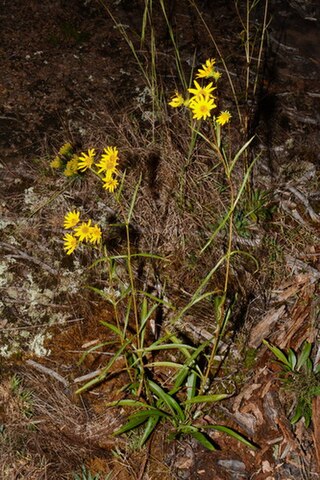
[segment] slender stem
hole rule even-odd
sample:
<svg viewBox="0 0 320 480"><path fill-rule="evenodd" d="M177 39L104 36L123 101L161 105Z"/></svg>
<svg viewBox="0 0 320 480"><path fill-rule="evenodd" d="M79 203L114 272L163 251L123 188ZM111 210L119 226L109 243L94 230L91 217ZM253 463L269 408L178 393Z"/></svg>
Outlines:
<svg viewBox="0 0 320 480"><path fill-rule="evenodd" d="M268 8L269 4L268 0L265 0L264 17L263 21L262 32L260 41L260 45L259 49L257 67L256 72L256 76L253 89L253 96L255 96L257 88L258 82L258 77L259 77L261 61L265 36L267 28L267 22Z"/></svg>
<svg viewBox="0 0 320 480"><path fill-rule="evenodd" d="M205 388L209 377L210 371L212 367L219 343L222 331L223 331L225 323L225 301L229 283L231 257L233 233L233 221L235 197L234 187L232 182L231 173L228 162L220 148L216 143L215 148L217 153L224 168L227 181L230 193L230 213L228 221L228 239L226 257L226 261L224 285L222 298L222 302L219 306L217 322L217 327L215 332L209 360L203 377L201 383L199 395L203 394ZM212 131L215 142L217 138L213 128Z"/></svg>
<svg viewBox="0 0 320 480"><path fill-rule="evenodd" d="M246 66L246 79L245 96L246 104L247 104L249 92L250 72L250 19L250 0L247 0L246 5L246 39L245 44Z"/></svg>
<svg viewBox="0 0 320 480"><path fill-rule="evenodd" d="M132 268L131 257L131 249L130 238L129 225L127 221L125 224L126 230L127 252L127 266L129 277L131 290L131 294L133 303L133 310L134 314L135 324L137 343L137 348L140 349L139 325L139 321L137 303L137 292L135 286L134 277Z"/></svg>

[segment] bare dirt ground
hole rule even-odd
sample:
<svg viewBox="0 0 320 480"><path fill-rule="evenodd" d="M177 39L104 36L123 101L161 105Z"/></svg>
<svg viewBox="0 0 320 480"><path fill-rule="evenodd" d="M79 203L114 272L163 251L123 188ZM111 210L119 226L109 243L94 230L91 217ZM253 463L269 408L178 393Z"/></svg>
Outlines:
<svg viewBox="0 0 320 480"><path fill-rule="evenodd" d="M189 172L191 180L186 186L187 209L182 210L173 192L178 190L177 173L184 161L189 132L169 108L165 143L158 142L163 123L153 116L152 98L139 67L123 35L100 2L73 0L35 1L1 0L0 159L0 309L0 371L0 477L4 479L73 479L84 464L88 470L119 479L202 479L206 480L253 479L317 479L320 474L320 443L319 396L313 402L313 421L308 429L301 420L293 427L289 422L294 398L280 389L271 355L261 344L263 337L283 349L299 349L304 340L314 343L314 359L319 361L319 205L319 13L315 2L273 0L268 7L270 22L256 96L246 103L240 94L245 88L245 61L240 22L232 2L196 2L227 63L239 93L240 106L249 118L247 135L257 135L251 156L261 153L252 177L252 189L269 192L268 205L273 215L248 226L240 222L235 244L259 259L259 272L247 261L238 261L233 268L230 297L239 295L227 340L232 355L221 373L221 385L236 385L235 395L219 406L205 411L206 422L221 422L240 431L259 447L256 452L217 432L212 437L220 449L210 453L188 438L168 442L165 427L159 429L142 451L134 450L135 436L116 438L111 433L125 421L125 411L105 408L105 403L119 398L126 376L117 376L81 396L74 393L80 383L78 378L104 366L110 354L106 346L80 360L90 346L110 341L110 334L100 321L113 321L108 305L86 288L88 284L102 288L108 286L103 271L88 269L94 259L82 253L68 258L62 250L62 219L68 208L82 208L98 221L112 223L116 206L89 176L71 182L50 168L50 162L63 143L70 142L78 152L116 144L122 153L121 168L128 170L129 199L136 180L142 174L141 191L135 214L134 248L170 257L169 267L140 268L138 281L152 291L158 281L167 284L170 300L182 305L198 284L198 280L225 248L223 237L204 259L196 256L211 232L217 186L202 181L209 169L206 153L201 150ZM186 0L167 2L169 18L179 45L182 63L189 76L194 57L196 66L218 54L199 16ZM168 100L179 83L170 36L158 2L154 2L159 84ZM145 68L150 68L149 42L139 45L144 1L113 0L108 5L115 19L128 33ZM187 317L179 333L195 343L212 330L212 313L206 304ZM236 116L233 97L226 80L218 86L222 105ZM120 231L107 239L116 253L124 246ZM235 126L231 130L235 144L240 144L243 133ZM260 25L264 9L257 8L252 24ZM219 277L212 287L219 286Z"/></svg>

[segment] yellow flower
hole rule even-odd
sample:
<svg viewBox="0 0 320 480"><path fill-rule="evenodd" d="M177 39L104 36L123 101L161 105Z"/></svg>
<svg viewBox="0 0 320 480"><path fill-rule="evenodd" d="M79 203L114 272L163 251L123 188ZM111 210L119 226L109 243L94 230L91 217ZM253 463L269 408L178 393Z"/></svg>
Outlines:
<svg viewBox="0 0 320 480"><path fill-rule="evenodd" d="M212 76L216 82L217 81L220 79L221 75L221 73L217 71L213 71L212 74Z"/></svg>
<svg viewBox="0 0 320 480"><path fill-rule="evenodd" d="M198 70L198 74L197 72L196 78L208 78L214 76L214 67L216 60L214 59L207 59L205 63L206 64L202 64L202 68Z"/></svg>
<svg viewBox="0 0 320 480"><path fill-rule="evenodd" d="M64 250L66 251L67 255L70 255L76 248L78 244L76 237L68 233L64 236Z"/></svg>
<svg viewBox="0 0 320 480"><path fill-rule="evenodd" d="M73 148L71 144L70 143L66 143L60 148L59 153L61 156L65 156L69 155L72 151Z"/></svg>
<svg viewBox="0 0 320 480"><path fill-rule="evenodd" d="M91 232L91 220L90 220L86 223L84 222L80 225L74 229L75 235L75 236L80 238L79 239L80 242L90 240Z"/></svg>
<svg viewBox="0 0 320 480"><path fill-rule="evenodd" d="M75 210L66 214L64 218L64 224L63 224L65 229L73 228L79 223L80 219L80 212Z"/></svg>
<svg viewBox="0 0 320 480"><path fill-rule="evenodd" d="M79 158L78 166L78 170L83 171L83 172L89 168L91 168L94 162L95 153L95 149L89 149L87 154L83 152Z"/></svg>
<svg viewBox="0 0 320 480"><path fill-rule="evenodd" d="M195 79L194 82L195 88L189 88L188 91L194 95L193 99L196 100L200 98L202 96L205 98L213 98L211 92L215 90L216 88L217 87L212 87L213 83L211 82L203 88Z"/></svg>
<svg viewBox="0 0 320 480"><path fill-rule="evenodd" d="M175 108L182 106L184 103L184 101L183 96L176 91L175 94L175 95L169 103L169 105Z"/></svg>
<svg viewBox="0 0 320 480"><path fill-rule="evenodd" d="M117 187L119 182L118 181L117 179L112 176L112 173L107 172L107 174L103 180L104 184L103 183L103 188L110 192L114 192L114 191Z"/></svg>
<svg viewBox="0 0 320 480"><path fill-rule="evenodd" d="M63 173L66 177L70 177L74 175L74 171L72 169L68 168L66 168Z"/></svg>
<svg viewBox="0 0 320 480"><path fill-rule="evenodd" d="M91 231L89 241L94 244L96 243L100 243L102 236L102 232L100 227L97 224L92 227L91 228L90 233Z"/></svg>
<svg viewBox="0 0 320 480"><path fill-rule="evenodd" d="M218 117L217 117L216 121L219 125L223 125L229 122L230 118L231 118L231 114L226 110L227 111L222 111Z"/></svg>
<svg viewBox="0 0 320 480"><path fill-rule="evenodd" d="M115 147L108 147L103 149L105 153L101 156L101 159L99 163L97 163L97 167L99 168L98 173L105 172L109 171L114 173L116 172L116 168L118 164L118 149Z"/></svg>
<svg viewBox="0 0 320 480"><path fill-rule="evenodd" d="M68 177L76 174L78 169L78 161L79 159L77 155L73 155L71 159L67 162L66 167L64 171L64 175Z"/></svg>
<svg viewBox="0 0 320 480"><path fill-rule="evenodd" d="M62 167L62 161L59 156L57 156L51 161L50 166L54 169L58 169Z"/></svg>
<svg viewBox="0 0 320 480"><path fill-rule="evenodd" d="M215 104L213 99L207 98L206 98L202 96L198 99L193 100L191 104L190 103L190 107L193 113L193 118L199 120L203 119L205 120L206 118L211 116L211 112L210 111L214 108L216 108L216 104Z"/></svg>

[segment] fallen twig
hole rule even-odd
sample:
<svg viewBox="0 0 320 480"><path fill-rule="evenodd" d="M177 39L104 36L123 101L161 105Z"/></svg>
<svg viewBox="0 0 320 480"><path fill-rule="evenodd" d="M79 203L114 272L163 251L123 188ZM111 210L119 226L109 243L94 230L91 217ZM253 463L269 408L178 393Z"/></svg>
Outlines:
<svg viewBox="0 0 320 480"><path fill-rule="evenodd" d="M53 370L49 368L30 359L29 358L26 362L26 363L39 371L48 375L54 378L61 383L66 387L69 387L69 382L63 377L59 374Z"/></svg>

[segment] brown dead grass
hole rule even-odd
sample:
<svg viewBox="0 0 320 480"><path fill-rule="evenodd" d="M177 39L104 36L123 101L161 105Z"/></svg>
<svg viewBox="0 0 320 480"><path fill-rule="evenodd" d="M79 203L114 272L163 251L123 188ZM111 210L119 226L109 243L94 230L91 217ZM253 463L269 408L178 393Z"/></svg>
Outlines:
<svg viewBox="0 0 320 480"><path fill-rule="evenodd" d="M75 402L72 396L62 390L60 386L41 375L22 368L17 372L22 381L18 391L12 391L9 377L1 383L0 395L2 407L1 416L1 422L5 429L1 437L1 446L2 452L0 464L0 469L3 473L2 477L9 480L16 478L40 479L69 478L71 472L78 470L85 459L97 457L103 459L105 464L113 445L111 433L119 422L112 412L107 415L98 415L83 403ZM31 413L28 418L24 412L24 406L20 394L27 389L32 393Z"/></svg>

